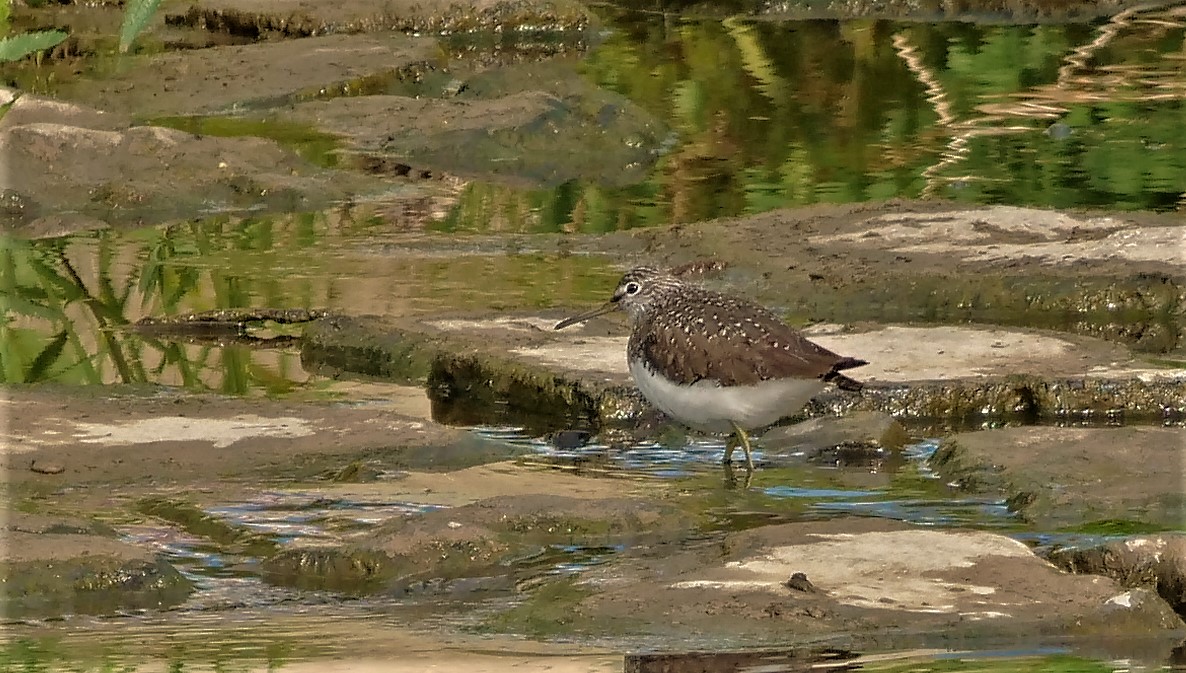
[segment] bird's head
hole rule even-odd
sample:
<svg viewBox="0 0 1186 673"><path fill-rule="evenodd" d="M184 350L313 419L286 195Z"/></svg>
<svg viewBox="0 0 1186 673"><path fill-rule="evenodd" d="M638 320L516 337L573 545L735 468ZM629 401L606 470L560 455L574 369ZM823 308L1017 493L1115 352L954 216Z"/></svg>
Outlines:
<svg viewBox="0 0 1186 673"><path fill-rule="evenodd" d="M682 283L677 278L654 267L636 267L623 275L609 301L602 306L595 309L561 321L553 328L558 330L619 309L626 311L633 320L638 320L652 308L656 301L667 293L678 291Z"/></svg>

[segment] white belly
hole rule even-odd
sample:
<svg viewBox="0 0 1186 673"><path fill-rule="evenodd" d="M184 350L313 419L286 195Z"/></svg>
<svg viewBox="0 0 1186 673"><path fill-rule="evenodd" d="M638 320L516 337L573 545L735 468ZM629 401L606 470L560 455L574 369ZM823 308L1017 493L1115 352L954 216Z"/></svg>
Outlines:
<svg viewBox="0 0 1186 673"><path fill-rule="evenodd" d="M751 386L723 388L715 382L700 381L690 386L679 386L651 371L641 361L629 362L629 369L640 391L649 402L674 419L692 428L710 432L727 432L732 430L731 421L746 430L766 426L797 412L827 385L818 380L787 379L767 381Z"/></svg>

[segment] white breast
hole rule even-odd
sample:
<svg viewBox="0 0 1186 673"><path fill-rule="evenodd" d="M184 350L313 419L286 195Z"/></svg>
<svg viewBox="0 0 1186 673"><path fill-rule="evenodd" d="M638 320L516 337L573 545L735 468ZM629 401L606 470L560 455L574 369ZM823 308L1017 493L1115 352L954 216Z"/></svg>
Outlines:
<svg viewBox="0 0 1186 673"><path fill-rule="evenodd" d="M644 397L652 404L676 420L695 429L711 432L727 432L732 430L730 420L747 430L766 426L797 412L826 385L818 379L786 379L766 381L751 386L721 387L719 383L703 380L689 386L679 386L646 367L641 361L631 361L629 365L630 372Z"/></svg>

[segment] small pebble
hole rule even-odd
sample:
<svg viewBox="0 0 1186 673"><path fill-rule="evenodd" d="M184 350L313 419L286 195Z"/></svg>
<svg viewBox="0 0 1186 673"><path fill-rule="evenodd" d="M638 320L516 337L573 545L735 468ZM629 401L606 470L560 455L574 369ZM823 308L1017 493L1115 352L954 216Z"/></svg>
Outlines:
<svg viewBox="0 0 1186 673"><path fill-rule="evenodd" d="M65 472L65 468L62 464L33 460L29 467L30 471L41 474L59 474Z"/></svg>
<svg viewBox="0 0 1186 673"><path fill-rule="evenodd" d="M793 590L809 593L815 593L819 591L810 581L804 573L800 572L796 572L785 582L785 586Z"/></svg>
<svg viewBox="0 0 1186 673"><path fill-rule="evenodd" d="M555 433L551 436L551 444L558 449L563 450L571 450L580 448L588 444L591 435L589 432L580 430L562 430Z"/></svg>

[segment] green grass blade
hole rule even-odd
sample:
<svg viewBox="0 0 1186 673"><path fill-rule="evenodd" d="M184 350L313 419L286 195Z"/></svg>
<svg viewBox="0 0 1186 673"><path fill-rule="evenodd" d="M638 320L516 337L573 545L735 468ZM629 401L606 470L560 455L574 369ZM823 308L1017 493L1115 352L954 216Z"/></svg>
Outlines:
<svg viewBox="0 0 1186 673"><path fill-rule="evenodd" d="M30 32L0 39L0 62L16 61L30 54L54 47L69 36L66 32L55 30Z"/></svg>
<svg viewBox="0 0 1186 673"><path fill-rule="evenodd" d="M25 383L38 382L44 380L48 371L59 359L68 340L68 332L64 330L59 332L49 344L38 354L29 367L25 376Z"/></svg>
<svg viewBox="0 0 1186 673"><path fill-rule="evenodd" d="M125 6L124 16L120 33L119 52L126 53L135 39L147 25L155 13L162 0L130 0Z"/></svg>

